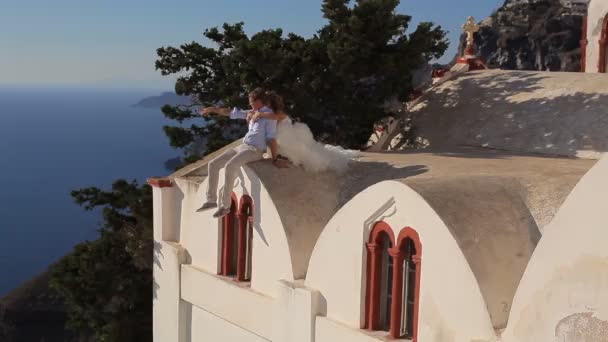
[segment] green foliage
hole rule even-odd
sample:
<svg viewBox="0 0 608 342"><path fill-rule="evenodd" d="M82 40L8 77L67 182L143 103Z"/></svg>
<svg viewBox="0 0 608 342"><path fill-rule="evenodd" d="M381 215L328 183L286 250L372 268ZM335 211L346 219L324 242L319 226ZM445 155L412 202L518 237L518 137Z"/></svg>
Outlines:
<svg viewBox="0 0 608 342"><path fill-rule="evenodd" d="M14 327L12 323L7 319L6 315L6 311L3 305L0 304L0 341L7 342L12 342L13 340Z"/></svg>
<svg viewBox="0 0 608 342"><path fill-rule="evenodd" d="M324 0L322 10L328 23L309 39L291 33L285 35L281 29L264 30L249 37L244 31L244 23L224 24L222 28L207 29L203 35L216 46L209 47L193 42L176 47L164 47L157 50L156 68L164 75L181 74L174 88L179 95L193 95L200 105L247 106L247 92L257 86L271 88L284 96L291 116L308 124L316 138L325 142L358 148L365 144L375 121L387 115L383 107L387 100L395 98L405 102L411 90L411 75L414 70L431 59L440 57L447 48L445 33L441 28L430 23L420 23L412 33L406 33L411 17L395 13L399 0ZM203 129L194 125L184 129L164 128L173 147L185 147L186 156L214 150L244 132L243 125L219 120L209 120ZM183 107L165 107L163 111L167 117L180 122L199 117Z"/></svg>
<svg viewBox="0 0 608 342"><path fill-rule="evenodd" d="M104 225L100 229L101 236L98 240L77 245L72 253L63 258L52 270L51 285L64 299L69 312L69 326L76 331L91 331L95 336L96 341L151 341L152 269L153 238L152 233L152 205L151 190L148 185L139 186L136 182L117 180L112 186L112 191L106 192L94 187L73 191L72 195L78 204L89 210L99 207L103 208Z"/></svg>

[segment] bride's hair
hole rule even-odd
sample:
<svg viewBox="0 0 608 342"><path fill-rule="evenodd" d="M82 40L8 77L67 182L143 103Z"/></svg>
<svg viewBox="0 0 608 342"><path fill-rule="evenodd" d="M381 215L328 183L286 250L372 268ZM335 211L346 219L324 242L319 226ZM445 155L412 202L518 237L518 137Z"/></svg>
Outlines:
<svg viewBox="0 0 608 342"><path fill-rule="evenodd" d="M284 102L282 97L275 92L270 90L264 92L263 100L264 104L271 108L272 109L274 113L282 112L284 109Z"/></svg>
<svg viewBox="0 0 608 342"><path fill-rule="evenodd" d="M257 87L247 95L255 100L262 100L262 102L266 102L266 92L263 88L259 87Z"/></svg>

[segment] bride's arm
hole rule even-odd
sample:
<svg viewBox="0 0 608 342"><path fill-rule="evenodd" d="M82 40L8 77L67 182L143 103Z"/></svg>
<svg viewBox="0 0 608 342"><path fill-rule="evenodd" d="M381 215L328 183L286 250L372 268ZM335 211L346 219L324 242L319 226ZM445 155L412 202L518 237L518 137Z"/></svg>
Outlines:
<svg viewBox="0 0 608 342"><path fill-rule="evenodd" d="M252 115L251 119L254 123L258 118L263 118L267 119L280 121L286 118L287 116L286 112L281 111L276 113L270 112L258 112L260 111L256 112Z"/></svg>

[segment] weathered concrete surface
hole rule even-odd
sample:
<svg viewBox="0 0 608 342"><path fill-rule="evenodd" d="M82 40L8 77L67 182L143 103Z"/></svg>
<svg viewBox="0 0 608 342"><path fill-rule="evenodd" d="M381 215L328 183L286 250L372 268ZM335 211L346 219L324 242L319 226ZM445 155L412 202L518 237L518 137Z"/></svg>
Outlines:
<svg viewBox="0 0 608 342"><path fill-rule="evenodd" d="M608 341L608 321L603 321L593 316L593 313L587 313L579 313L571 315L561 320L555 330L555 335L557 341L580 342L590 342L588 341L604 342Z"/></svg>
<svg viewBox="0 0 608 342"><path fill-rule="evenodd" d="M513 182L510 188L511 193L518 194L528 208L541 232L543 227L548 224L572 189L580 179L596 162L595 160L545 157L537 155L475 148L452 148L448 150L424 150L416 152L374 153L363 153L360 162L353 165L343 181L345 185L342 191L343 202L369 186L383 180L402 180L409 185L422 180L443 181L452 179L456 181L494 178ZM468 188L474 195L477 190L480 194L485 191L483 187L471 184ZM446 199L453 196L455 192L447 190L442 194Z"/></svg>
<svg viewBox="0 0 608 342"><path fill-rule="evenodd" d="M422 196L439 215L454 237L466 259L478 283L489 312L494 329L501 329L506 327L513 297L530 258L541 235L521 195L522 189L515 179L494 177L493 176L473 178L459 176L451 178L412 180L405 182Z"/></svg>
<svg viewBox="0 0 608 342"><path fill-rule="evenodd" d="M430 91L418 105L412 108L414 120L419 136L427 140L431 147L443 149L461 145L479 146L516 151L599 159L599 152L608 152L608 76L600 74L487 70L467 73Z"/></svg>
<svg viewBox="0 0 608 342"><path fill-rule="evenodd" d="M608 326L608 249L606 245L608 234L606 227L608 207L606 196L608 192L608 155L597 162L575 187L549 225L538 244L522 278L513 302L508 325L502 336L504 342L571 341L606 342L608 335L602 334Z"/></svg>

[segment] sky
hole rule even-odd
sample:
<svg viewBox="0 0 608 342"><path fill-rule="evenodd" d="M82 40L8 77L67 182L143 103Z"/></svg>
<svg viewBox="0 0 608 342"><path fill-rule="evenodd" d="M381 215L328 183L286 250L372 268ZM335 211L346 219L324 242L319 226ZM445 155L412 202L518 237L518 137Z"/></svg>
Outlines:
<svg viewBox="0 0 608 342"><path fill-rule="evenodd" d="M174 46L193 41L203 42L202 34L205 28L243 21L248 35L267 28L283 28L285 33L292 32L308 38L325 24L321 11L321 0L164 0L0 0L0 87L49 86L137 87L169 90L173 88L174 76L162 76L154 67L157 47ZM461 26L470 14L480 21L502 4L505 0L402 0L397 12L412 15L412 27L421 21L432 21L449 31L450 48L439 62L447 62L454 56Z"/></svg>

